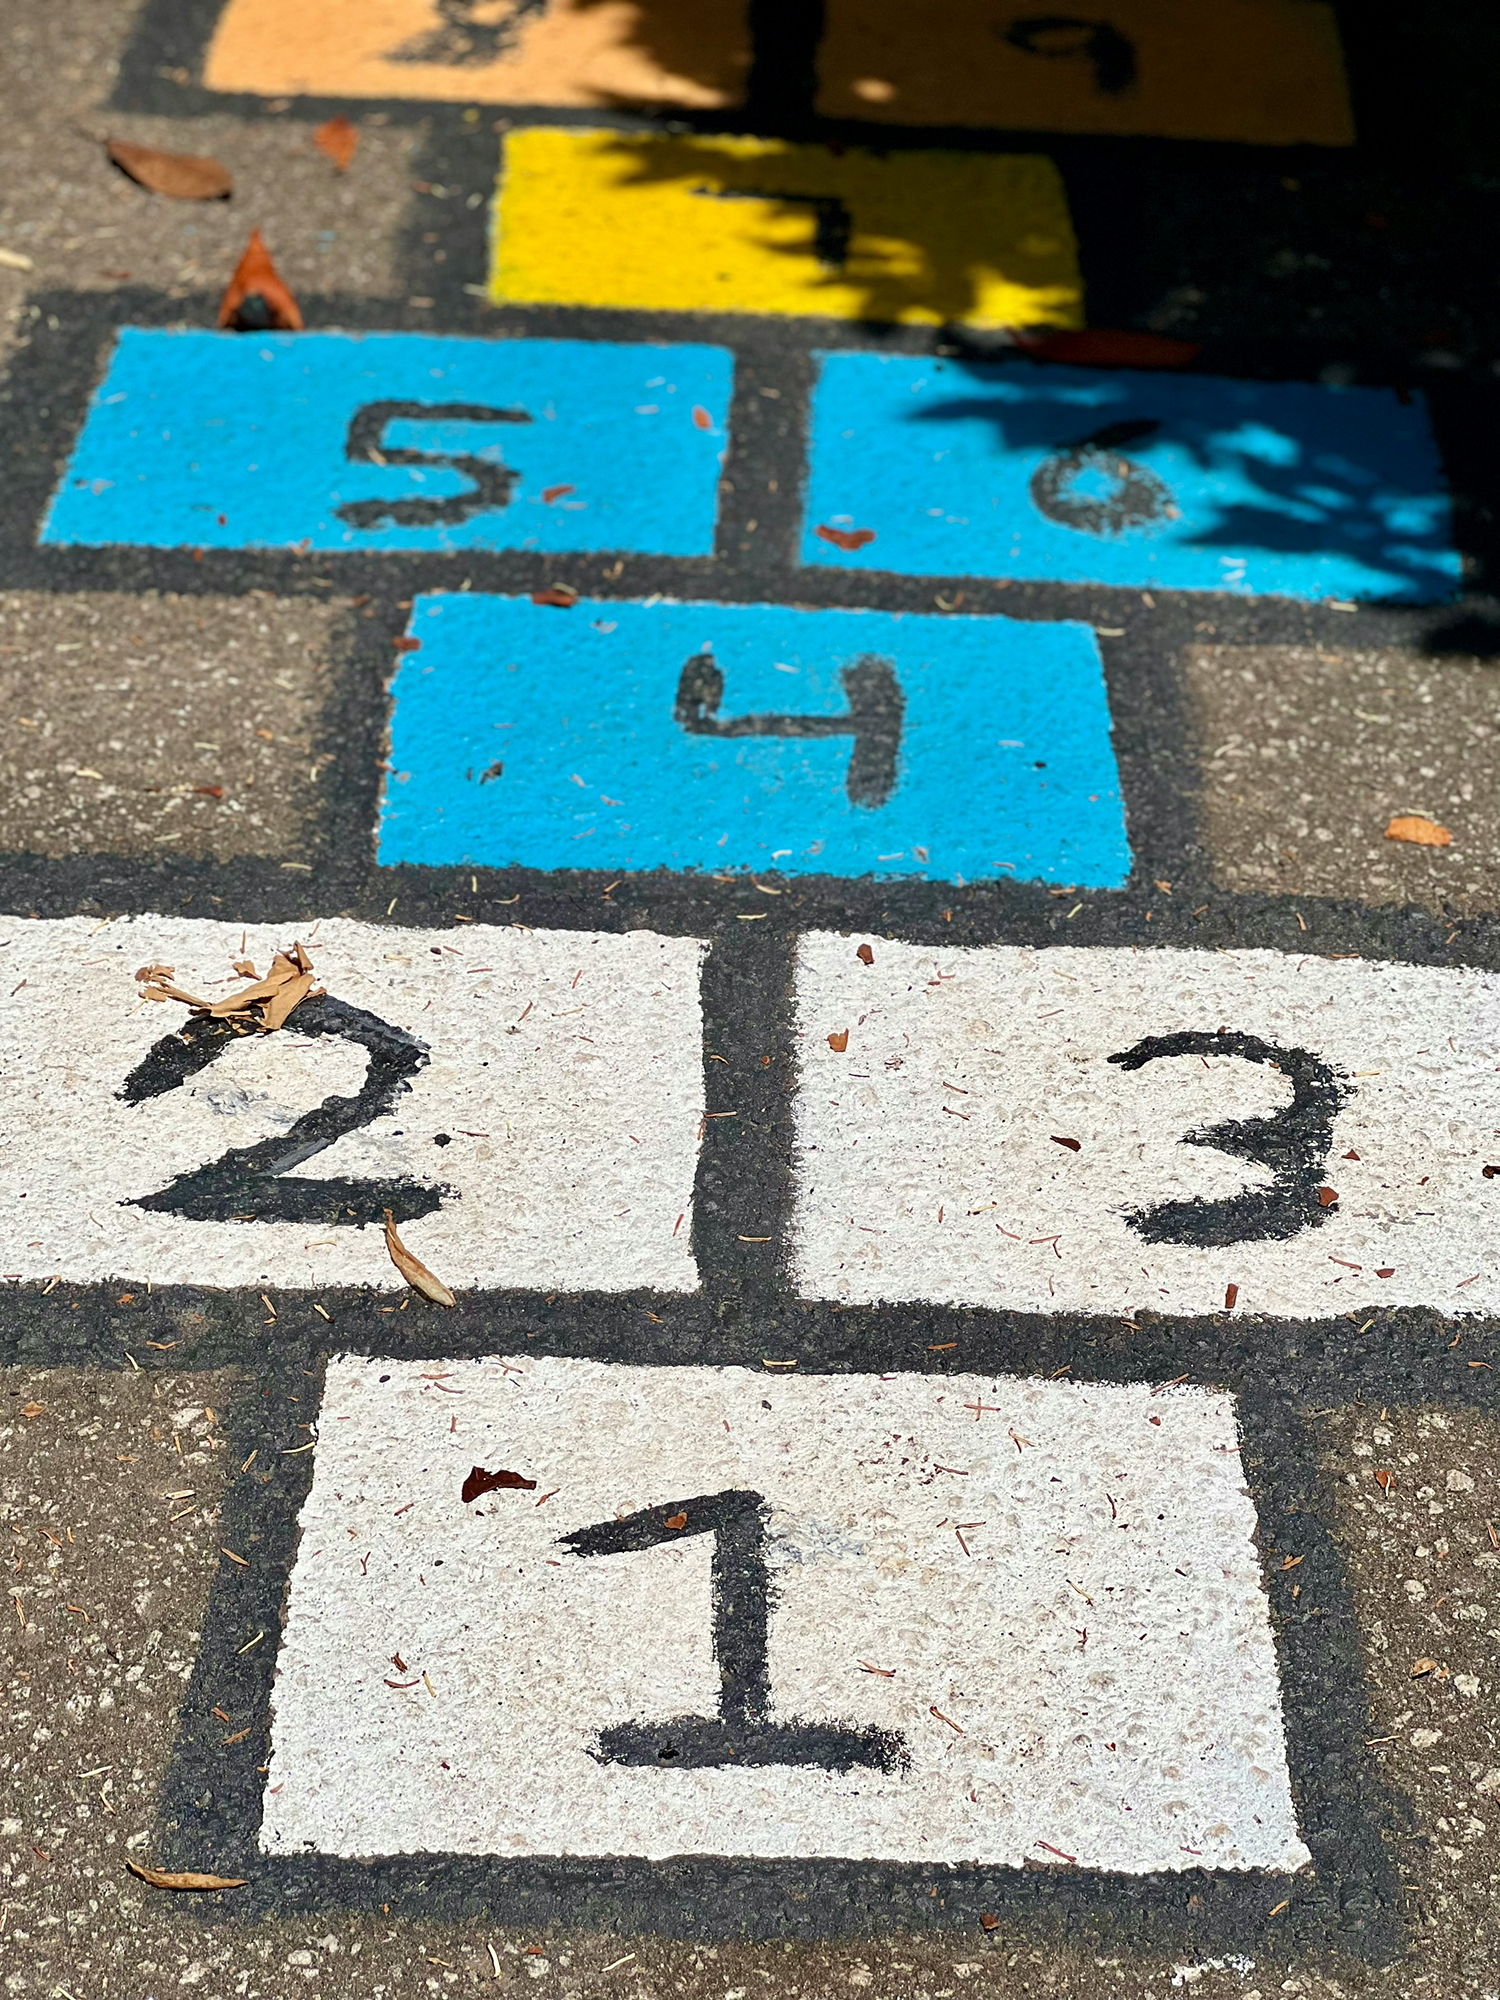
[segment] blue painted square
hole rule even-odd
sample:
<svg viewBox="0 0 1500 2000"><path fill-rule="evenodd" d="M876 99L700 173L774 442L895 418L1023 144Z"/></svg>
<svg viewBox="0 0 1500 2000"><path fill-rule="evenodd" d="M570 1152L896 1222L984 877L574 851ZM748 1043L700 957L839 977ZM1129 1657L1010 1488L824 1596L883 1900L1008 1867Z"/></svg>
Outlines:
<svg viewBox="0 0 1500 2000"><path fill-rule="evenodd" d="M824 354L813 400L811 460L802 546L804 563L934 576L980 576L1294 597L1426 602L1452 597L1460 579L1447 494L1424 403L1384 389L1238 381L1209 377L844 352ZM819 527L874 536L848 552L817 533Z"/></svg>
<svg viewBox="0 0 1500 2000"><path fill-rule="evenodd" d="M514 598L455 593L419 597L409 627L420 648L403 656L393 687L392 758L378 841L381 863L519 865L539 869L762 871L960 881L999 876L1114 888L1126 880L1130 859L1097 639L1084 624L659 601L582 600L567 611Z"/></svg>
<svg viewBox="0 0 1500 2000"><path fill-rule="evenodd" d="M733 367L730 353L712 346L456 337L398 333L223 334L198 330L124 329L42 530L43 543L167 547L463 550L620 551L688 557L711 555Z"/></svg>

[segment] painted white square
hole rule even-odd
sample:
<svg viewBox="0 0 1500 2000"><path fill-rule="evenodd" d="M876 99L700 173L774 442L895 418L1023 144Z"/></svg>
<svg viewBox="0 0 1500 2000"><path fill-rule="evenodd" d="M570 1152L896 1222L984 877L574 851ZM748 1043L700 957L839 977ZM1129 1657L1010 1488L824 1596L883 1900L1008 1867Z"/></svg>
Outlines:
<svg viewBox="0 0 1500 2000"><path fill-rule="evenodd" d="M329 993L419 1037L432 1053L390 1114L338 1140L293 1172L307 1176L408 1177L454 1189L440 1210L402 1226L403 1240L456 1290L476 1286L694 1289L698 1279L690 1248L691 1201L703 1107L699 941L638 932L617 936L466 925L437 932L337 921L270 927L149 917L112 922L0 920L0 1216L6 1270L29 1277L118 1278L224 1286L400 1285L378 1228L193 1220L129 1205L226 1152L277 1134L329 1095L355 1093L367 1068L364 1051L345 1041L282 1032L247 1037L184 1085L136 1105L116 1093L150 1048L189 1019L180 1004L139 1003L133 972L154 959L173 965L184 989L219 998L240 984L229 963L243 948L263 971L275 949L301 936Z"/></svg>
<svg viewBox="0 0 1500 2000"><path fill-rule="evenodd" d="M1500 978L1484 972L1244 951L1078 948L945 949L818 933L802 939L796 988L801 1057L793 1264L804 1295L852 1301L927 1301L1043 1312L1194 1314L1222 1310L1232 1283L1239 1311L1312 1318L1370 1304L1432 1306L1451 1314L1500 1312L1500 1182L1483 1177L1500 1143ZM1128 1072L1107 1059L1147 1037L1224 1028L1319 1056L1340 1073L1346 1093L1321 1170L1339 1201L1293 1237L1212 1247L1145 1241L1126 1213L1199 1196L1215 1200L1272 1179L1267 1168L1182 1139L1198 1128L1275 1113L1292 1096L1287 1078L1248 1060L1176 1056Z"/></svg>
<svg viewBox="0 0 1500 2000"><path fill-rule="evenodd" d="M524 1356L446 1364L341 1357L330 1364L278 1671L261 1846L353 1856L432 1851L500 1854L821 1856L1081 1866L1134 1872L1195 1867L1294 1870L1307 1862L1291 1800L1275 1657L1230 1397L1202 1390L906 1374L796 1377L732 1368L648 1367ZM643 1768L597 1759L601 1730L715 1710L708 1533L631 1554L577 1556L560 1539L594 1524L736 1487L762 1495L769 1515L771 1716L900 1732L905 1769ZM462 1505L460 1487L474 1464L539 1482Z"/></svg>

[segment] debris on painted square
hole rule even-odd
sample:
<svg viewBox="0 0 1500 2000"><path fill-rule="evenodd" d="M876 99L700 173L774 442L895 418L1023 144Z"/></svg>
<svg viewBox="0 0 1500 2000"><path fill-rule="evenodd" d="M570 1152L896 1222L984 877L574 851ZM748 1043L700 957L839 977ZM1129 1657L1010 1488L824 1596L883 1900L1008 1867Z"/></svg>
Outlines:
<svg viewBox="0 0 1500 2000"><path fill-rule="evenodd" d="M296 300L282 280L258 227L253 232L220 302L217 319L220 328L246 332L299 331L305 324Z"/></svg>
<svg viewBox="0 0 1500 2000"><path fill-rule="evenodd" d="M386 1246L392 1263L411 1287L432 1302L450 1308L456 1306L455 1296L442 1281L408 1249L399 1236L391 1210L387 1208L384 1212ZM499 1483L508 1483L502 1474Z"/></svg>
<svg viewBox="0 0 1500 2000"><path fill-rule="evenodd" d="M176 987L173 967L155 962L142 967L135 973L143 999L157 1001L177 1000L202 1016L224 1020L245 1020L264 1033L280 1028L303 999L322 996L326 989L313 987L312 961L301 943L294 943L289 951L277 951L264 980L257 976L253 961L243 958L234 961L234 971L252 983L218 1001L206 1001Z"/></svg>
<svg viewBox="0 0 1500 2000"><path fill-rule="evenodd" d="M183 154L112 139L105 141L108 158L122 173L145 189L174 199L204 201L229 199L233 191L233 179L221 163L212 157Z"/></svg>

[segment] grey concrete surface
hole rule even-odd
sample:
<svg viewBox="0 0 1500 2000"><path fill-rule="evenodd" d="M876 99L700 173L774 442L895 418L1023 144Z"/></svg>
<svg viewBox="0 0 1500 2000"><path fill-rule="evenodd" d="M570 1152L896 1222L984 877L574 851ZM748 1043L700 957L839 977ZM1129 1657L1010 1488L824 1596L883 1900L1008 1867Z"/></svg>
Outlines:
<svg viewBox="0 0 1500 2000"><path fill-rule="evenodd" d="M316 742L332 644L347 604L323 599L276 600L267 593L221 598L161 594L0 592L0 848L52 856L85 853L296 856L318 803L318 776L329 755Z"/></svg>
<svg viewBox="0 0 1500 2000"><path fill-rule="evenodd" d="M1189 649L1184 666L1203 751L1200 799L1201 831L1217 884L1232 891L1359 898L1373 904L1419 904L1440 913L1500 910L1500 825L1494 806L1500 787L1500 663L1395 650L1363 651L1352 645L1338 650L1298 646L1202 646ZM1422 815L1449 829L1449 847L1417 846L1385 838L1385 826L1396 815Z"/></svg>

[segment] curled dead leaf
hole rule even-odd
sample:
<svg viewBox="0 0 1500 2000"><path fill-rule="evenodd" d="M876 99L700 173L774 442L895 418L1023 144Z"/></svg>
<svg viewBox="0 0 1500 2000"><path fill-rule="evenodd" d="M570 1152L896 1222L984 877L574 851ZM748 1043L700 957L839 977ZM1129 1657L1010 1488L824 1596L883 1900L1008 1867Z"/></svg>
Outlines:
<svg viewBox="0 0 1500 2000"><path fill-rule="evenodd" d="M309 954L299 942L276 954L265 979L256 979L253 962L245 958L234 961L234 971L253 982L214 1003L194 996L172 983L171 968L154 964L140 968L135 975L141 985L142 999L175 1000L197 1012L217 1019L242 1018L266 1033L282 1026L296 1006L314 992Z"/></svg>
<svg viewBox="0 0 1500 2000"><path fill-rule="evenodd" d="M1373 1475L1377 1484L1383 1492L1388 1494L1394 1482L1394 1473L1388 1469L1375 1469Z"/></svg>
<svg viewBox="0 0 1500 2000"><path fill-rule="evenodd" d="M150 191L175 199L192 200L227 200L233 192L232 178L220 162L210 157L182 154L110 139L105 146L110 161L136 183Z"/></svg>
<svg viewBox="0 0 1500 2000"><path fill-rule="evenodd" d="M247 1885L248 1878L230 1878L194 1871L167 1871L150 1867L132 1860L126 1862L128 1870L153 1887L176 1891L211 1891L235 1888Z"/></svg>
<svg viewBox="0 0 1500 2000"><path fill-rule="evenodd" d="M1417 845L1445 847L1452 844L1452 834L1447 828L1421 815L1402 815L1391 818L1385 830L1385 838Z"/></svg>
<svg viewBox="0 0 1500 2000"><path fill-rule="evenodd" d="M358 148L359 136L358 130L346 116L336 115L318 127L312 135L314 145L332 161L337 172L346 172Z"/></svg>
<svg viewBox="0 0 1500 2000"><path fill-rule="evenodd" d="M296 300L281 279L259 230L255 228L220 302L217 322L220 328L251 332L302 330L304 321Z"/></svg>
<svg viewBox="0 0 1500 2000"><path fill-rule="evenodd" d="M385 1209L385 1241L392 1263L410 1286L432 1302L447 1307L456 1307L456 1299L446 1285L417 1258L412 1254L399 1237L391 1209Z"/></svg>
<svg viewBox="0 0 1500 2000"><path fill-rule="evenodd" d="M45 1406L35 1401L31 1401L22 1407L20 1414L27 1420L32 1420L44 1413Z"/></svg>
<svg viewBox="0 0 1500 2000"><path fill-rule="evenodd" d="M1423 1657L1413 1662L1411 1669L1411 1677L1417 1678L1439 1671L1439 1662L1431 1658Z"/></svg>

